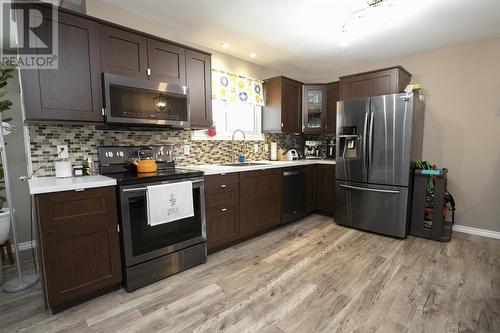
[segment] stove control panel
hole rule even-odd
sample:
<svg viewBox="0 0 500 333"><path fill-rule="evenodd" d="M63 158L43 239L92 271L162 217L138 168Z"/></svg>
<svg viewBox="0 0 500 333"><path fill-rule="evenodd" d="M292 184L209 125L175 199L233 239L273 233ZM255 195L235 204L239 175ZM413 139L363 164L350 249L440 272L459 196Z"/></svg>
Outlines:
<svg viewBox="0 0 500 333"><path fill-rule="evenodd" d="M129 163L137 159L153 159L159 162L171 162L175 161L175 145L163 145L161 146L129 147L109 146L98 147L98 151L99 163L102 165L125 164Z"/></svg>

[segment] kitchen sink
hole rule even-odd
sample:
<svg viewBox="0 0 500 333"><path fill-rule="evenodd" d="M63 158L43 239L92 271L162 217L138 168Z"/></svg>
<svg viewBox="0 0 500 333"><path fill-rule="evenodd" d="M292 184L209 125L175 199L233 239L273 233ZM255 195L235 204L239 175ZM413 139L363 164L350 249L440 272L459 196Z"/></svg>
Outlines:
<svg viewBox="0 0 500 333"><path fill-rule="evenodd" d="M250 166L269 165L270 165L270 163L256 162L245 162L243 163L235 163L219 164L222 166L235 166L237 167Z"/></svg>

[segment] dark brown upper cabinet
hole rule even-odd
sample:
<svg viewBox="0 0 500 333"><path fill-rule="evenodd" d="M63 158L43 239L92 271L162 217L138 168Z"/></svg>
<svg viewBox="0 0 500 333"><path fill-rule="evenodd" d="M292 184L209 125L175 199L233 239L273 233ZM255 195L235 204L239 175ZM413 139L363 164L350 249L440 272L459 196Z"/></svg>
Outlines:
<svg viewBox="0 0 500 333"><path fill-rule="evenodd" d="M336 113L337 103L340 97L340 84L337 80L337 82L332 82L327 85L327 105L326 120L324 128L324 133L330 134L335 133L336 129Z"/></svg>
<svg viewBox="0 0 500 333"><path fill-rule="evenodd" d="M101 108L101 94L98 26L96 22L79 17L59 12L58 17L58 69L27 69L21 71L21 77L27 121L52 120L97 122L102 121ZM50 20L49 8L44 7L39 8L45 20ZM36 33L52 33L49 31L38 31ZM51 26L46 24L39 28Z"/></svg>
<svg viewBox="0 0 500 333"><path fill-rule="evenodd" d="M345 76L340 78L340 99L343 100L353 98L374 96L397 93L403 92L404 88L410 83L411 78L411 74L399 65L398 67L389 68Z"/></svg>
<svg viewBox="0 0 500 333"><path fill-rule="evenodd" d="M303 95L302 118L302 131L305 133L316 133L318 134L323 133L327 109L327 90L326 85L311 85L307 84L303 86Z"/></svg>
<svg viewBox="0 0 500 333"><path fill-rule="evenodd" d="M148 73L150 79L174 84L179 85L186 85L186 69L185 65L186 57L186 51L184 48L161 41L153 39L147 39L148 57Z"/></svg>
<svg viewBox="0 0 500 333"><path fill-rule="evenodd" d="M101 25L101 63L102 71L104 72L155 80L180 85L186 85L185 48L162 41L146 37L146 36L103 25Z"/></svg>
<svg viewBox="0 0 500 333"><path fill-rule="evenodd" d="M212 126L212 102L211 79L211 56L207 54L191 50L186 50L186 75L187 85L189 89L189 100L191 119L191 127L198 128L207 128Z"/></svg>
<svg viewBox="0 0 500 333"><path fill-rule="evenodd" d="M302 119L301 115L302 105L302 83L280 76L278 76L264 81L264 95L266 103L263 109L263 132L302 133Z"/></svg>
<svg viewBox="0 0 500 333"><path fill-rule="evenodd" d="M103 25L100 28L101 56L101 66L102 72L111 73L148 79L148 71L147 38L142 35Z"/></svg>
<svg viewBox="0 0 500 333"><path fill-rule="evenodd" d="M60 8L58 18L58 69L33 70L21 70L21 77L27 122L34 121L102 122L101 73L110 73L165 82L180 85L187 85L190 90L191 125L196 128L206 128L212 126L211 81L211 54L195 51L146 34L108 23L83 15L73 14ZM46 21L51 21L50 7L40 4L39 9ZM37 34L49 34L50 23L37 28Z"/></svg>

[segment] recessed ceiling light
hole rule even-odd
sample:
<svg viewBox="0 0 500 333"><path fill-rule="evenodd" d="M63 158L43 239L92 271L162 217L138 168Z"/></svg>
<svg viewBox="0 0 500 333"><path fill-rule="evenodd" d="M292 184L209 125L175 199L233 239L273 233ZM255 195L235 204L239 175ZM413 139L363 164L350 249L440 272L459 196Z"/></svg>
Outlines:
<svg viewBox="0 0 500 333"><path fill-rule="evenodd" d="M255 58L257 56L256 53L253 52L248 55L252 58Z"/></svg>
<svg viewBox="0 0 500 333"><path fill-rule="evenodd" d="M230 48L230 44L226 43L223 43L221 46L225 49L229 49Z"/></svg>

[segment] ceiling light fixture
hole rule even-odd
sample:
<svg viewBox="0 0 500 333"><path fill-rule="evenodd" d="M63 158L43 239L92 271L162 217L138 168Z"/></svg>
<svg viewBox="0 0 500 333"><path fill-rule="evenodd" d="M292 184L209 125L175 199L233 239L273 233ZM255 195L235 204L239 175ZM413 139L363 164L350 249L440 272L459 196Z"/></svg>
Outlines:
<svg viewBox="0 0 500 333"><path fill-rule="evenodd" d="M225 42L221 45L223 47L221 48L228 49L230 48L230 44L229 44Z"/></svg>
<svg viewBox="0 0 500 333"><path fill-rule="evenodd" d="M365 4L363 8L359 8L349 13L344 23L341 28L341 32L339 36L338 43L339 47L346 47L356 40L362 39L385 30L392 29L405 23L407 23L409 18L419 14L423 8L428 6L433 1L429 0L420 0L416 2L412 0L366 0Z"/></svg>
<svg viewBox="0 0 500 333"><path fill-rule="evenodd" d="M256 58L257 54L256 56L256 53L253 52L248 55L252 58Z"/></svg>

